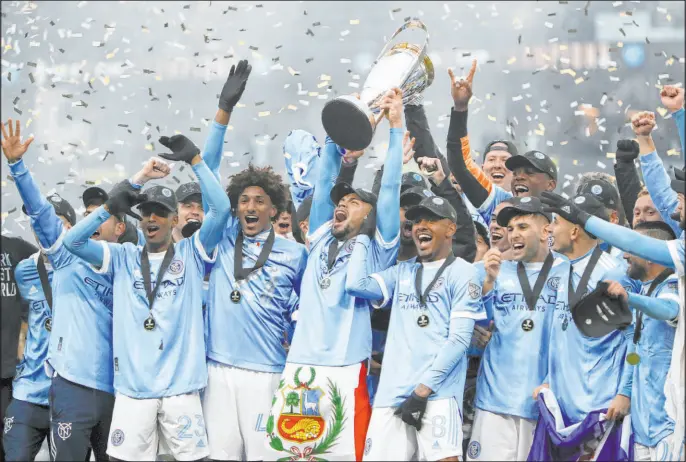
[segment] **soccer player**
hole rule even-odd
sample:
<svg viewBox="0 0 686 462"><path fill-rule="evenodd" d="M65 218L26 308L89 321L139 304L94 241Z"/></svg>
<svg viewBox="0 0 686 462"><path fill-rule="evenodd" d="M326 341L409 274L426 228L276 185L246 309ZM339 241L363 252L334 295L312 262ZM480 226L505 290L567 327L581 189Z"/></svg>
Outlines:
<svg viewBox="0 0 686 462"><path fill-rule="evenodd" d="M214 252L229 214L229 201L215 177L202 160L199 149L184 135L176 135L170 138L162 137L160 143L172 150L173 154L160 156L176 161L183 161L190 164L199 180L208 208L201 228L191 237L173 244L172 231L178 220L176 209L177 201L172 190L163 186L149 187L142 196L123 188L70 231L64 239L65 245L73 254L85 260L99 272L114 275L114 382L116 398L107 453L115 460L155 460L159 442L163 440L176 460L196 460L209 455L199 393L207 384L202 311L202 286L205 264L214 262ZM134 204L139 204L141 224L146 240L144 247L130 244L102 244L86 239L111 215L125 212ZM131 181L133 189L139 189L147 180L167 176L170 171L143 168Z"/></svg>
<svg viewBox="0 0 686 462"><path fill-rule="evenodd" d="M178 202L177 206L178 214L178 223L174 228L172 234L174 242L178 242L184 238L192 235L201 227L204 215L201 188L198 182L189 182L179 186L175 192L175 196Z"/></svg>
<svg viewBox="0 0 686 462"><path fill-rule="evenodd" d="M634 227L639 224L647 222L664 221L656 207L646 187L644 187L639 193L633 209L633 225Z"/></svg>
<svg viewBox="0 0 686 462"><path fill-rule="evenodd" d="M244 453L247 460L265 460L265 428L273 394L276 390L286 361L286 345L292 312L297 306L297 296L307 260L307 252L304 246L283 237L272 222L278 210L284 210L287 200L287 191L282 184L282 178L269 167L259 168L252 165L231 178L226 192L231 202L231 212L224 226L211 276L208 309L208 386L203 395L203 410L205 414L211 458L215 460L241 460ZM207 144L221 147L232 110L240 97L251 70L247 61L241 61L231 71L220 96L219 105ZM205 150L204 158L215 174L219 174L221 149Z"/></svg>
<svg viewBox="0 0 686 462"><path fill-rule="evenodd" d="M679 280L678 286L680 305L670 367L664 389L666 397L665 408L668 416L675 422L674 433L677 440L674 445L675 450L669 457L673 460L683 460L685 452L684 441L684 381L684 325L686 321L684 317L684 269L685 265L684 248L684 227L686 227L686 207L684 207L684 195L685 185L683 169L678 179L672 181L671 190L677 201L676 209L671 215L680 218L681 235L675 240L665 241L645 236L635 231L609 223L592 216L578 208L573 202L551 193L544 194L542 200L548 205L546 209L563 216L566 220L580 225L599 238L625 251L660 265L675 269Z"/></svg>
<svg viewBox="0 0 686 462"><path fill-rule="evenodd" d="M608 408L607 417L619 420L628 413L630 404L632 370L624 359L633 334L633 326L622 331L616 330L600 338L590 338L581 333L572 319L571 309L586 293L594 290L599 281L608 279L617 281L632 290L630 281L625 273L624 265L602 249L596 236L591 235L580 226L567 220L562 216L556 214L550 227L554 241L553 249L570 261L572 273L571 280L559 281L567 290L568 303L558 305L553 322L550 340L549 372L542 385L534 390L534 400L542 387L549 387L554 393L565 421L571 425L582 421L590 412ZM593 194L588 193L574 197L574 203L587 213L609 222L611 211Z"/></svg>
<svg viewBox="0 0 686 462"><path fill-rule="evenodd" d="M17 367L17 372L14 380L12 400L6 411L7 421L3 437L6 461L34 460L40 449L44 439L50 435L50 419L48 403L48 396L51 380L45 371L44 363L47 357L52 323L52 289L50 285L53 278L53 269L47 258L43 253L38 252L18 263L15 273L17 286L24 301L29 305L28 318L28 328L25 342L23 358ZM66 216L60 216L61 220L71 226Z"/></svg>
<svg viewBox="0 0 686 462"><path fill-rule="evenodd" d="M544 213L540 201L534 197L518 197L510 199L510 204L499 211L497 218L499 226L507 227L512 251L512 260L502 260L500 251L495 247L488 251L483 262L475 265L483 281L483 299L489 319L494 321L494 331L484 351L477 380L475 405L476 409L471 437L466 456L467 460L500 460L504 461L525 460L531 447L538 411L536 402L531 399L531 392L547 374L549 349L548 341L556 304L566 303L564 283L568 280L569 263L552 255L547 245L550 216Z"/></svg>
<svg viewBox="0 0 686 462"><path fill-rule="evenodd" d="M349 260L357 237L362 233L373 234L367 263L371 272L383 271L394 263L397 255L399 235L399 202L402 159L402 92L395 88L382 98L379 110L384 111L391 125L389 147L377 202L373 193L342 183L333 188L341 163L341 150L328 138L319 165L309 223L310 252L301 290L298 324L279 388L275 394L266 430L272 457L290 456L295 453L340 460L361 460L371 411L366 387L367 361L371 354L371 328L369 303L347 294L345 288ZM372 220L376 208L376 227Z"/></svg>
<svg viewBox="0 0 686 462"><path fill-rule="evenodd" d="M348 292L357 297L380 302L376 308L382 308L394 300L381 377L366 441L364 460L412 460L413 456L426 460L457 460L462 457L461 406L467 367L465 352L469 345L475 320L486 318L481 301L481 287L478 283L476 272L472 266L452 253L452 236L457 230L455 209L444 198L428 196L407 211L407 218L412 221L412 235L417 251L417 256L379 273L368 275L366 262L370 239L366 236L358 236L350 263L347 282Z"/></svg>
<svg viewBox="0 0 686 462"><path fill-rule="evenodd" d="M77 221L72 206L67 207L63 199L54 195L50 202L44 198L22 158L34 138L21 142L19 120L14 130L10 118L7 131L2 124L2 148L21 197L42 251L48 257L53 269L53 310L52 328L46 365L49 375L52 379L50 397L51 455L54 460L85 460L91 446L97 460L105 460L107 439L114 402L112 348L112 280L110 276L97 273L87 264L69 252L63 244L64 233ZM93 240L112 243L117 242L123 230L117 218L112 217L89 234L98 233ZM57 215L66 215L69 219L67 225Z"/></svg>
<svg viewBox="0 0 686 462"><path fill-rule="evenodd" d="M627 300L630 307L634 309L636 332L633 336L633 359L639 363L632 362L633 381L631 396L631 420L635 443L635 461L657 461L668 460L678 446L679 441L674 432L674 422L667 414L664 407L665 401L664 387L671 360L671 353L674 341L676 323L679 311L678 280L671 269L625 252L625 257L629 264L628 273L629 277L642 281L642 289L640 294L628 293L621 284L612 281L608 290L608 294ZM670 226L663 222L646 222L635 226L635 230L641 234L665 241L674 240L676 236Z"/></svg>

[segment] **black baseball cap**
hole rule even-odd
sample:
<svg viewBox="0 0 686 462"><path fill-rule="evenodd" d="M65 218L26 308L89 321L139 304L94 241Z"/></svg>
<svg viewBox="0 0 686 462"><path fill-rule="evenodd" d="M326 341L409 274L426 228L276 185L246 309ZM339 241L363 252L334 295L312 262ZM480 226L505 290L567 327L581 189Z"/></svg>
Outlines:
<svg viewBox="0 0 686 462"><path fill-rule="evenodd" d="M202 195L199 183L195 182L191 182L180 185L175 192L177 202L185 202L194 199L198 202L202 202ZM193 198L192 195L197 195L197 198Z"/></svg>
<svg viewBox="0 0 686 462"><path fill-rule="evenodd" d="M632 314L625 299L612 297L607 294L608 283L600 281L597 285L596 289L586 295L573 306L571 308L572 317L574 322L581 333L587 337L596 338L602 337L612 332L617 329L624 329L630 325L632 321Z"/></svg>
<svg viewBox="0 0 686 462"><path fill-rule="evenodd" d="M140 209L149 204L158 204L169 210L171 212L177 212L177 200L175 194L170 188L159 185L155 185L142 192L147 196L146 200L138 205L139 209Z"/></svg>
<svg viewBox="0 0 686 462"><path fill-rule="evenodd" d="M505 162L506 167L511 171L513 171L517 168L522 167L532 167L540 172L548 174L551 178L557 181L558 172L557 167L550 157L539 151L531 150L522 155L514 155Z"/></svg>
<svg viewBox="0 0 686 462"><path fill-rule="evenodd" d="M579 185L578 191L578 195L585 194L592 194L606 207L613 210L617 210L620 205L619 193L617 189L613 184L606 180L598 178L593 178Z"/></svg>
<svg viewBox="0 0 686 462"><path fill-rule="evenodd" d="M509 199L509 205L500 210L497 216L497 223L502 227L506 227L512 218L519 215L523 215L538 214L544 216L549 222L553 219L550 214L543 211L543 203L536 197L514 197Z"/></svg>
<svg viewBox="0 0 686 462"><path fill-rule="evenodd" d="M425 197L419 204L412 207L406 212L406 218L411 221L417 220L423 212L428 212L442 219L448 219L455 223L457 222L456 212L447 200L441 197L435 196L433 197Z"/></svg>
<svg viewBox="0 0 686 462"><path fill-rule="evenodd" d="M490 248L490 242L488 229L485 226L485 225L477 221L474 221L473 223L475 227L476 231L483 239Z"/></svg>
<svg viewBox="0 0 686 462"><path fill-rule="evenodd" d="M680 169L673 167L672 170L672 174L671 187L675 192L683 194L686 192L686 167Z"/></svg>
<svg viewBox="0 0 686 462"><path fill-rule="evenodd" d="M362 201L372 205L372 206L376 206L377 196L369 190L364 188L353 188L350 184L343 182L339 182L331 189L330 197L334 204L338 204L339 200L349 194L355 194L359 196Z"/></svg>
<svg viewBox="0 0 686 462"><path fill-rule="evenodd" d="M491 151L504 151L509 153L513 156L518 155L518 150L515 145L511 142L506 140L494 140L487 144L483 152L483 159L485 162L486 155ZM497 144L505 144L507 148L498 146L493 146Z"/></svg>
<svg viewBox="0 0 686 462"><path fill-rule="evenodd" d="M109 196L105 190L97 186L93 186L88 188L83 192L82 196L82 200L85 208L89 206L96 200L100 201L100 205L104 204L108 200Z"/></svg>
<svg viewBox="0 0 686 462"><path fill-rule="evenodd" d="M572 200L577 207L583 211L589 214L607 221L609 221L606 211L606 207L595 195L587 193L576 195Z"/></svg>
<svg viewBox="0 0 686 462"><path fill-rule="evenodd" d="M423 187L413 187L405 190L400 196L400 207L409 207L417 205L426 197L434 197L435 195L433 192Z"/></svg>
<svg viewBox="0 0 686 462"><path fill-rule="evenodd" d="M53 194L46 197L46 200L54 207L56 215L65 217L69 223L73 226L76 224L76 214L73 208L70 203L57 194ZM24 214L28 215L25 205L22 205L22 210Z"/></svg>
<svg viewBox="0 0 686 462"><path fill-rule="evenodd" d="M401 180L401 192L403 192L410 188L417 187L428 189L429 185L425 177L419 173L415 172L407 172L403 174Z"/></svg>

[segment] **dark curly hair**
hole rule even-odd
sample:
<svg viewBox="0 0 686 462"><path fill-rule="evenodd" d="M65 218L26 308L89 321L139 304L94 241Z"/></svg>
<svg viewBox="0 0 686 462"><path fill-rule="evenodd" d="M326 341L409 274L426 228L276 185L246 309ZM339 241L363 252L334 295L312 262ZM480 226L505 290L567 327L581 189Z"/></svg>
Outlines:
<svg viewBox="0 0 686 462"><path fill-rule="evenodd" d="M239 197L246 188L253 186L261 187L266 192L275 208L277 209L277 214L285 210L287 201L282 182L282 178L279 174L275 173L271 166L263 167L257 167L250 163L247 168L229 178L229 184L226 190L234 210L237 206Z"/></svg>

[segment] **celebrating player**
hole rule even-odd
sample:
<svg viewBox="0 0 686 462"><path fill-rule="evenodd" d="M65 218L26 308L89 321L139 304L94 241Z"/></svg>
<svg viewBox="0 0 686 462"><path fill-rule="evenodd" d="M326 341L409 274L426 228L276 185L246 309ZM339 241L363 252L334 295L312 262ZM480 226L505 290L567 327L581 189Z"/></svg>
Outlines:
<svg viewBox="0 0 686 462"><path fill-rule="evenodd" d="M101 273L114 274L114 364L116 399L108 450L110 457L125 460L154 460L160 440L164 441L176 459L194 460L208 455L199 391L207 386L202 310L202 286L205 264L214 262L214 250L219 240L229 212L229 202L217 180L202 160L199 149L182 134L170 138L162 137L159 142L172 150L173 154L162 156L174 161L184 161L190 164L198 178L208 205L208 211L201 227L192 237L173 243L172 231L177 222L177 201L172 190L163 186L153 186L140 195L123 188L66 235L65 244L74 254L85 260ZM144 248L126 244L99 245L86 239L111 215L124 212L137 203L142 217L141 224L146 240ZM167 176L170 168L149 168L150 162L130 181L134 189L139 189L147 180Z"/></svg>
<svg viewBox="0 0 686 462"><path fill-rule="evenodd" d="M412 221L412 236L417 249L417 257L398 264L382 272L368 275L366 261L368 255L369 237L358 236L350 263L347 285L348 292L357 297L381 302L377 308L383 308L392 298L393 306L381 377L366 441L364 460L410 460L421 453L426 460L457 460L462 457L461 409L467 366L465 352L469 345L475 320L486 318L481 301L481 287L477 282L474 267L452 254L452 237L456 230L456 211L444 198L426 196L420 203L407 211L407 219Z"/></svg>
<svg viewBox="0 0 686 462"><path fill-rule="evenodd" d="M509 205L500 210L496 218L500 226L507 227L513 260L502 260L499 249L493 248L486 253L483 263L475 265L482 275L484 302L489 318L493 320L495 329L484 351L477 381L475 404L476 409L471 438L466 455L467 460L525 460L533 440L533 434L538 412L537 404L531 398L531 392L547 374L549 349L548 341L556 304L566 302L564 283L568 279L569 263L550 254L547 243L550 216L544 213L540 201L533 197L511 198Z"/></svg>

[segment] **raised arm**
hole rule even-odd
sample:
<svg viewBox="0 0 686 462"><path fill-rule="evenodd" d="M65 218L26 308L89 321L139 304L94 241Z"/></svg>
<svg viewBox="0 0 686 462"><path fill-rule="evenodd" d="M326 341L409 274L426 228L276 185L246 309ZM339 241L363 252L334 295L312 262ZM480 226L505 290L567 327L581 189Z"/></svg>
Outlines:
<svg viewBox="0 0 686 462"><path fill-rule="evenodd" d="M36 183L23 160L23 156L32 142L34 138L30 136L25 142L21 142L21 124L18 119L15 124L9 118L6 129L5 124L0 124L2 131L2 151L9 164L10 171L31 221L32 227L38 238L41 248L50 250L57 243L64 230L63 223L56 214L54 208L41 193Z"/></svg>
<svg viewBox="0 0 686 462"><path fill-rule="evenodd" d="M425 111L420 99L420 104L413 105L407 104L404 108L406 127L410 134L416 141L414 145L415 153L415 159L422 157L440 157L440 151L433 138L425 112Z"/></svg>
<svg viewBox="0 0 686 462"><path fill-rule="evenodd" d="M630 224L633 225L633 210L642 186L635 163L639 153L639 147L637 142L633 140L620 140L617 142L616 161L614 165L615 177L617 180L617 185L625 215Z"/></svg>
<svg viewBox="0 0 686 462"><path fill-rule="evenodd" d="M400 220L398 211L400 207L400 187L403 161L402 148L403 131L402 126L402 90L395 88L385 96L380 105L381 110L385 110L390 124L390 135L388 152L385 161L376 210L377 223L377 230L385 243L392 243L398 238L400 230Z"/></svg>
<svg viewBox="0 0 686 462"><path fill-rule="evenodd" d="M321 151L321 148L312 134L304 130L297 129L291 131L286 138L283 145L283 151L286 169L289 179L291 198L294 205L297 210L305 199L312 195Z"/></svg>
<svg viewBox="0 0 686 462"><path fill-rule="evenodd" d="M675 211L678 204L677 193L671 189L671 181L657 152L651 134L655 126L654 113L644 111L632 116L632 125L639 145L641 166L646 187L663 220L671 226L678 235L681 231L678 224L669 216Z"/></svg>
<svg viewBox="0 0 686 462"><path fill-rule="evenodd" d="M340 171L342 150L327 136L322 157L319 162L318 173L317 179L313 196L309 222L309 228L311 234L318 229L325 223L333 218L334 205L330 198L330 193L335 183Z"/></svg>
<svg viewBox="0 0 686 462"><path fill-rule="evenodd" d="M199 238L205 250L208 254L212 252L221 239L224 228L230 214L230 200L223 190L218 180L198 154L191 162L192 167L199 181L202 194L207 206L205 217L199 230Z"/></svg>
<svg viewBox="0 0 686 462"><path fill-rule="evenodd" d="M94 267L100 269L103 267L104 257L105 251L103 245L109 245L105 242L96 241L89 239L93 234L111 215L104 205L99 207L78 223L67 232L64 238L64 246L73 254L82 259Z"/></svg>
<svg viewBox="0 0 686 462"><path fill-rule="evenodd" d="M665 85L660 94L662 103L672 114L677 126L681 147L681 159L683 160L686 153L686 140L684 115L684 89L682 88L671 85Z"/></svg>
<svg viewBox="0 0 686 462"><path fill-rule="evenodd" d="M367 265L370 240L369 236L361 234L357 236L353 250L348 265L345 288L348 295L373 301L384 301L380 304L380 308L386 305L390 297L387 290L384 294L385 285L383 289L378 279L368 274L368 267Z"/></svg>

